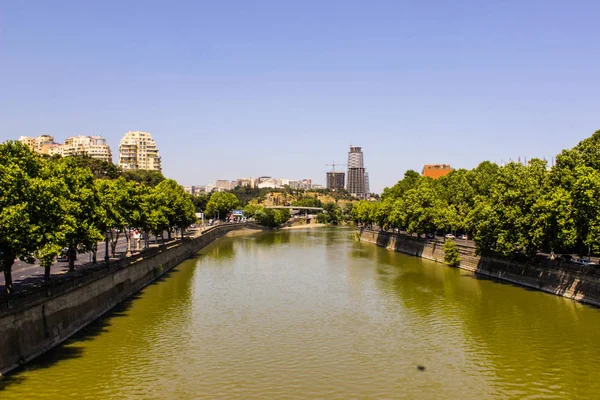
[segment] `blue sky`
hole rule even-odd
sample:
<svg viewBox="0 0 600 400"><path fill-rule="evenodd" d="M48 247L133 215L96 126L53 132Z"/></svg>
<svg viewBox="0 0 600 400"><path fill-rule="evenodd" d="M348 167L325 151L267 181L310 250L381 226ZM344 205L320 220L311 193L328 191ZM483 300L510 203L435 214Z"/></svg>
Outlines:
<svg viewBox="0 0 600 400"><path fill-rule="evenodd" d="M0 6L0 141L47 133L59 140L78 134L102 134L117 154L119 140L128 129L150 131L160 147L164 174L184 184L201 184L220 179L265 175L287 178L309 178L322 183L330 161L345 163L349 144L362 146L374 192L394 184L408 168L420 171L424 163L449 163L456 167L472 168L485 159L495 161L537 156L549 158L600 129L600 30L598 22L600 3L592 1L280 1L24 1L4 1Z"/></svg>

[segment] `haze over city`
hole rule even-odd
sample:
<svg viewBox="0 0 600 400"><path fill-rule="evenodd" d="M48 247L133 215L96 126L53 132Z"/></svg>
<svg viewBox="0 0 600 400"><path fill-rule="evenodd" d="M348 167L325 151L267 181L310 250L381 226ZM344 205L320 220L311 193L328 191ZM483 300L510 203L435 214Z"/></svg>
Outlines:
<svg viewBox="0 0 600 400"><path fill-rule="evenodd" d="M264 175L298 179L309 177L322 184L330 162L346 163L349 145L362 146L373 192L394 184L408 168L419 171L425 163L449 163L456 168L471 168L484 160L498 161L526 157L551 157L564 148L571 147L598 129L599 54L597 47L600 37L596 20L600 7L596 2L508 2L412 3L392 1L362 2L239 2L223 4L204 2L147 2L143 5L113 1L94 3L70 1L54 2L27 1L0 6L0 73L3 79L0 95L0 142L24 135L52 134L59 140L78 135L103 135L117 154L120 139L128 130L150 131L160 150L164 175L186 184Z"/></svg>

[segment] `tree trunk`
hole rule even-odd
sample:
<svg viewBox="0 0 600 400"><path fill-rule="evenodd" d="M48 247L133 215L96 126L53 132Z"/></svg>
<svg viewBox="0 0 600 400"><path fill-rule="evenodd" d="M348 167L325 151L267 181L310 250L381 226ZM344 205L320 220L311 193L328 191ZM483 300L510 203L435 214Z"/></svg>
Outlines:
<svg viewBox="0 0 600 400"><path fill-rule="evenodd" d="M12 264L9 266L5 265L4 268L4 273L5 285L6 293L10 295L11 294L13 290L12 274L11 267L12 269Z"/></svg>
<svg viewBox="0 0 600 400"><path fill-rule="evenodd" d="M119 235L118 231L114 237L111 231L111 253L114 258L115 256L116 248L119 237Z"/></svg>
<svg viewBox="0 0 600 400"><path fill-rule="evenodd" d="M97 263L97 244L95 244L92 251L92 263L95 264Z"/></svg>
<svg viewBox="0 0 600 400"><path fill-rule="evenodd" d="M181 238L182 242L184 238L184 230L185 229L181 228Z"/></svg>
<svg viewBox="0 0 600 400"><path fill-rule="evenodd" d="M74 271L74 265L76 254L76 250L75 246L69 246L68 252L69 262L69 270L70 272Z"/></svg>
<svg viewBox="0 0 600 400"><path fill-rule="evenodd" d="M171 238L171 229L170 227L167 231L167 240L169 240L170 242Z"/></svg>
<svg viewBox="0 0 600 400"><path fill-rule="evenodd" d="M44 266L44 280L45 282L49 282L50 280L51 264L49 263L45 265Z"/></svg>

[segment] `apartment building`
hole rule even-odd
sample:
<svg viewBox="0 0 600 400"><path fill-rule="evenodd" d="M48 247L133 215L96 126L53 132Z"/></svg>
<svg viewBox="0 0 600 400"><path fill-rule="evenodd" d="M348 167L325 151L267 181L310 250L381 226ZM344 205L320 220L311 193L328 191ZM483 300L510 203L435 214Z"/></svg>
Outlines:
<svg viewBox="0 0 600 400"><path fill-rule="evenodd" d="M124 171L141 169L144 170L154 170L161 171L161 159L155 142L150 133L138 131L128 131L123 137L120 142L119 149L119 165Z"/></svg>

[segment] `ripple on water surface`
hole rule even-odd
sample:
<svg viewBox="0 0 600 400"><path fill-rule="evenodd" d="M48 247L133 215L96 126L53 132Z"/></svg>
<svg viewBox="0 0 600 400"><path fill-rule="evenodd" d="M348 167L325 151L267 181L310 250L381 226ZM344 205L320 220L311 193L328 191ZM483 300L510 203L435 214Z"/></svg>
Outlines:
<svg viewBox="0 0 600 400"><path fill-rule="evenodd" d="M473 277L458 270L353 241L350 230L313 230L263 233L251 236L220 239L164 278L62 346L3 381L0 399L56 399L70 397L93 399L162 398L166 399L365 398L452 398L469 399L502 398L599 398L600 386L595 373L599 361L600 311L549 295Z"/></svg>

